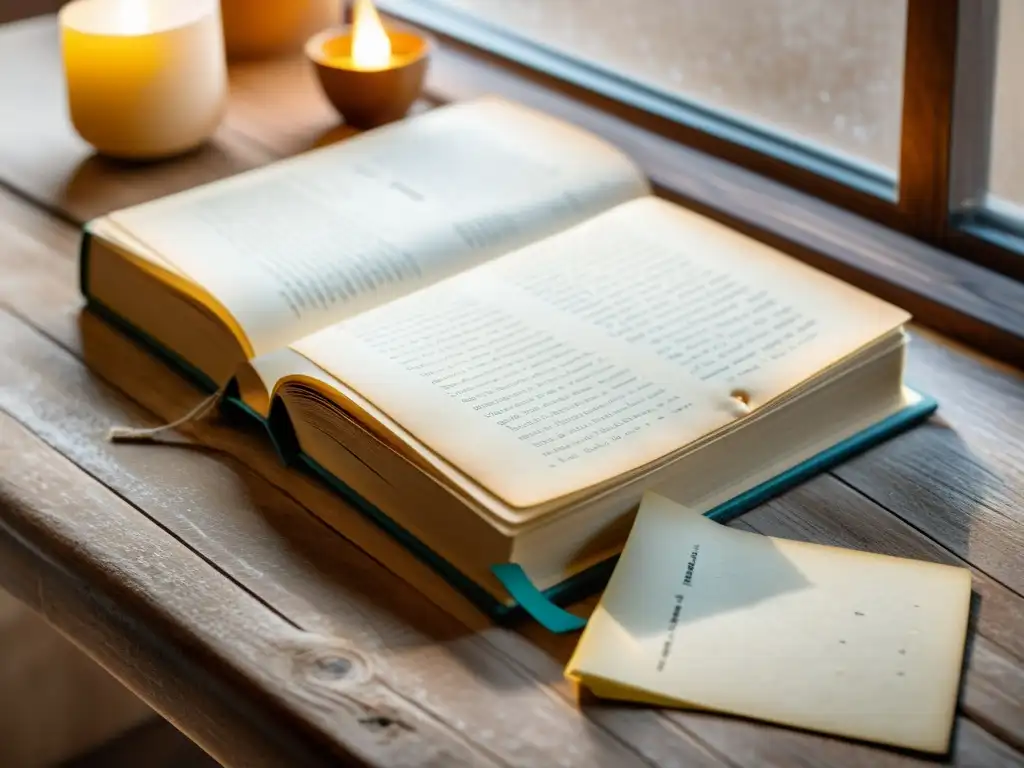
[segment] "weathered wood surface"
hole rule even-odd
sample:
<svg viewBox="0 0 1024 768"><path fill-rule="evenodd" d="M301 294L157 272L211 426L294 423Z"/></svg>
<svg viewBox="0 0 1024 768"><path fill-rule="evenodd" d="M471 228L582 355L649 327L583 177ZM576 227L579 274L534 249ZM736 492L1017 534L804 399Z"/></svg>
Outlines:
<svg viewBox="0 0 1024 768"><path fill-rule="evenodd" d="M489 626L464 600L361 517L314 483L281 469L265 445L213 421L195 426L188 435L210 448L110 446L102 437L112 422L151 423L179 414L200 395L140 348L92 317L82 317L75 279L78 223L99 213L261 164L340 135L301 62L235 71L232 110L211 147L179 162L131 169L93 160L65 122L50 23L34 21L0 31L0 71L15 50L28 85L0 78L0 110L16 104L24 118L0 126L0 291L0 582L33 606L211 753L231 765L297 765L346 756L367 764L865 766L930 764L910 755L730 718L587 703L581 708L560 673L575 638L549 636L531 625L516 631ZM942 418L746 515L736 524L769 533L971 566L978 600L952 763L968 766L1024 765L1024 525L1024 434L1020 432L1024 386L1019 375L952 347L942 338L917 335L911 357L911 383L941 398ZM308 505L347 533L347 540L305 510Z"/></svg>
<svg viewBox="0 0 1024 768"><path fill-rule="evenodd" d="M153 711L63 637L23 603L0 590L0 765L21 768L42 768L60 763L101 745L144 723L157 722Z"/></svg>

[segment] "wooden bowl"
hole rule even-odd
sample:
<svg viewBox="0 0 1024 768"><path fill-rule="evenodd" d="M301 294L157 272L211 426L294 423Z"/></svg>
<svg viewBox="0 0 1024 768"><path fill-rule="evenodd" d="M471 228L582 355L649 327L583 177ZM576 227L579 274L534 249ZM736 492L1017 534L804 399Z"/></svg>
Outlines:
<svg viewBox="0 0 1024 768"><path fill-rule="evenodd" d="M402 118L421 93L434 43L432 38L416 31L387 27L387 33L392 45L392 56L388 67L378 70L356 70L351 58L352 44L351 26L326 29L313 37L306 44L306 55L314 64L322 89L331 103L348 124L358 128L370 128Z"/></svg>

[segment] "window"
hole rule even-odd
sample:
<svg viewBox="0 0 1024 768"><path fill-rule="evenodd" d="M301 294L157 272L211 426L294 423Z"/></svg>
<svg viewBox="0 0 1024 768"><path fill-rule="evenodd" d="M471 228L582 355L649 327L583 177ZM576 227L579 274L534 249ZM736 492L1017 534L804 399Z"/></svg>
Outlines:
<svg viewBox="0 0 1024 768"><path fill-rule="evenodd" d="M878 173L897 175L906 11L905 0L649 0L629 4L611 0L439 0L485 21L518 33L561 52L731 118L748 122L753 126L874 167Z"/></svg>
<svg viewBox="0 0 1024 768"><path fill-rule="evenodd" d="M1024 106L1024 86L1020 78L1024 70L1024 2L1020 0L1001 0L998 5L993 108L991 120L991 139L989 164L988 203L999 210L1010 212L1019 218L1024 207Z"/></svg>
<svg viewBox="0 0 1024 768"><path fill-rule="evenodd" d="M977 0L962 6L960 18L949 203L948 236L953 247L980 262L1024 280L1024 156L1019 139L1024 133L1024 91L1018 74L1024 70L1024 0Z"/></svg>
<svg viewBox="0 0 1024 768"><path fill-rule="evenodd" d="M379 0L388 12L531 70L573 92L595 94L607 107L655 132L731 162L1015 278L1024 280L1024 209L1024 89L1015 75L1024 70L1024 0L567 0Z"/></svg>

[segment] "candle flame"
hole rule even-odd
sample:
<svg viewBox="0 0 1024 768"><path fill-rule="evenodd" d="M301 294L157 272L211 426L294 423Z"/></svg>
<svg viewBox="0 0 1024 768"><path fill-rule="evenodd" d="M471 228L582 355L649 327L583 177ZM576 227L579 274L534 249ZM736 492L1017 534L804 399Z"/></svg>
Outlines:
<svg viewBox="0 0 1024 768"><path fill-rule="evenodd" d="M118 4L118 20L124 34L140 34L148 31L150 26L149 10L147 0L121 0Z"/></svg>
<svg viewBox="0 0 1024 768"><path fill-rule="evenodd" d="M379 70L387 67L391 56L391 43L372 0L355 0L353 16L352 59L357 68L367 70Z"/></svg>

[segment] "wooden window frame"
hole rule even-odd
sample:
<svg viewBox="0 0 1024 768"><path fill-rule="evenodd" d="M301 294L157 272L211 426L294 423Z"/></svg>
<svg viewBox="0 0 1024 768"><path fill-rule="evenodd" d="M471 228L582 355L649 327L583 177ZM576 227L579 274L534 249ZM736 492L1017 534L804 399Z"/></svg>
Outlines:
<svg viewBox="0 0 1024 768"><path fill-rule="evenodd" d="M906 306L920 321L1024 367L1024 241L982 205L954 211L950 201L977 201L985 188L998 0L908 0L903 106L898 182L757 126L727 119L710 110L570 57L434 0L377 0L389 17L430 30L446 42L444 55L435 58L430 86L439 100L470 97L483 92L496 92L540 106L610 138L641 159L659 193L698 209ZM763 201L760 211L742 202L755 199Z"/></svg>

